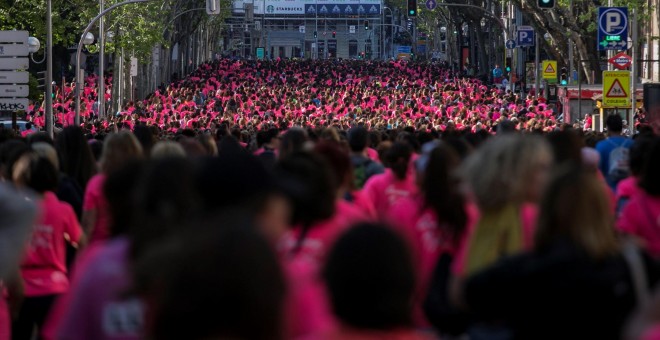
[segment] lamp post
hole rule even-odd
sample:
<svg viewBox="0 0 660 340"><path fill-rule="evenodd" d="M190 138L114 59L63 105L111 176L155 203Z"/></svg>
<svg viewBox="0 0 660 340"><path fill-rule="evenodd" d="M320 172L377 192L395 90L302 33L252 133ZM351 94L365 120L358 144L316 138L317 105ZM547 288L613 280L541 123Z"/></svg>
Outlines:
<svg viewBox="0 0 660 340"><path fill-rule="evenodd" d="M52 87L51 82L52 84L52 0L47 0L47 34L46 47L47 65L45 85L46 85L45 111L46 117L46 128L48 135L52 138L54 138L53 121Z"/></svg>
<svg viewBox="0 0 660 340"><path fill-rule="evenodd" d="M128 0L123 2L115 4L103 10L100 14L93 18L83 32L80 39L79 43L77 47L76 58L76 71L75 75L77 84L76 85L76 95L75 106L76 110L75 119L75 124L79 126L80 124L80 94L82 89L83 83L82 79L80 79L80 58L82 50L82 46L84 41L92 27L99 19L109 12L118 7L129 4L136 3L140 3L150 1L148 0Z"/></svg>
<svg viewBox="0 0 660 340"><path fill-rule="evenodd" d="M385 18L385 10L389 10L391 19L390 23L393 24L393 14L392 10L388 7L383 6L383 24L384 24ZM384 34L381 31L382 37L383 35L382 41L383 39L383 52L385 51L385 47L386 43ZM381 25L381 30L383 29L385 25L383 25ZM390 34L390 39L393 39L392 34ZM393 47L393 43L389 44ZM394 51L393 50L392 53L392 57L394 53ZM390 29L391 32L394 30ZM383 59L385 59L384 56Z"/></svg>
<svg viewBox="0 0 660 340"><path fill-rule="evenodd" d="M98 116L104 119L105 115L105 90L104 73L105 59L104 50L105 40L104 19L102 16L99 21L99 41L98 39L99 47L99 66L98 70L99 74L97 95L98 105ZM99 13L102 13L104 9L104 0L99 0Z"/></svg>

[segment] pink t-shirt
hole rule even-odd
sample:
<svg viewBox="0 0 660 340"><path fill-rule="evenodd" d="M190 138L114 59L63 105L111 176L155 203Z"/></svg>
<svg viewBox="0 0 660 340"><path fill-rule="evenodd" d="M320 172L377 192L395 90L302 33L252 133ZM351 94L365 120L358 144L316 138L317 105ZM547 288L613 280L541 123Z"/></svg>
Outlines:
<svg viewBox="0 0 660 340"><path fill-rule="evenodd" d="M41 215L34 229L26 251L25 257L21 264L21 272L25 287L25 296L31 297L64 293L69 288L69 280L67 276L66 257L66 236L72 242L77 243L83 234L74 211L69 204L59 201L53 192L46 192L41 203Z"/></svg>
<svg viewBox="0 0 660 340"><path fill-rule="evenodd" d="M85 254L85 258L76 263L76 272L69 294L64 298L66 306L58 306L62 313L51 327L54 331L55 339L67 339L130 340L142 338L144 323L144 305L141 300L134 298L126 298L122 295L130 288L131 283L127 257L128 255L129 241L123 237L105 242L98 242L90 247L96 247Z"/></svg>
<svg viewBox="0 0 660 340"><path fill-rule="evenodd" d="M456 239L439 228L438 219L434 211L430 209L423 209L423 199L418 196L413 198L406 198L399 201L392 209L390 216L393 226L402 233L409 243L417 270L417 282L415 308L413 312L414 320L418 327L428 327L422 308L424 300L428 293L428 288L438 260L442 254L456 255L459 245L467 233L466 231ZM466 204L466 212L468 216L466 227L475 224L478 219L478 211L474 206Z"/></svg>
<svg viewBox="0 0 660 340"><path fill-rule="evenodd" d="M334 216L324 221L319 222L310 227L300 247L295 256L299 256L315 262L316 265L321 266L324 262L325 256L334 242L343 232L356 223L369 220L367 216L360 210L348 202L339 199L336 203L336 210ZM278 248L281 254L285 257L291 254L296 247L301 233L301 228L294 228L285 235L279 243Z"/></svg>
<svg viewBox="0 0 660 340"><path fill-rule="evenodd" d="M83 211L90 210L96 210L96 219L90 239L90 242L108 239L109 235L109 214L107 201L103 193L103 187L106 177L104 174L97 174L89 180L85 193L83 204Z"/></svg>
<svg viewBox="0 0 660 340"><path fill-rule="evenodd" d="M341 326L330 332L315 334L313 336L301 338L305 340L427 340L436 339L436 337L411 329L402 329L386 331L368 330L359 330Z"/></svg>
<svg viewBox="0 0 660 340"><path fill-rule="evenodd" d="M311 261L307 258L300 256L296 256L284 262L283 266L285 270L288 285L287 289L286 310L287 338L296 339L320 332L329 331L335 327L335 320L331 310L330 303L325 287L319 275L320 267L315 261Z"/></svg>
<svg viewBox="0 0 660 340"><path fill-rule="evenodd" d="M390 169L386 169L384 173L373 176L367 180L362 191L366 199L371 201L379 218L385 219L389 214L391 209L399 200L411 197L417 193L417 188L414 182L413 176L408 175L402 180L397 179Z"/></svg>
<svg viewBox="0 0 660 340"><path fill-rule="evenodd" d="M648 252L654 257L660 257L660 198L649 195L642 191L641 193L633 197L624 208L618 221L618 228L624 232L637 236L645 241Z"/></svg>
<svg viewBox="0 0 660 340"><path fill-rule="evenodd" d="M5 299L3 286L0 282L0 340L7 340L11 339L10 329L11 323L11 319L7 304Z"/></svg>
<svg viewBox="0 0 660 340"><path fill-rule="evenodd" d="M642 193L641 189L638 185L638 178L631 176L622 180L618 183L616 188L615 199L617 206L617 211L620 212L627 202L629 200L633 197L638 195Z"/></svg>
<svg viewBox="0 0 660 340"><path fill-rule="evenodd" d="M379 156L378 151L372 148L367 148L367 154L370 159L376 162L379 162Z"/></svg>

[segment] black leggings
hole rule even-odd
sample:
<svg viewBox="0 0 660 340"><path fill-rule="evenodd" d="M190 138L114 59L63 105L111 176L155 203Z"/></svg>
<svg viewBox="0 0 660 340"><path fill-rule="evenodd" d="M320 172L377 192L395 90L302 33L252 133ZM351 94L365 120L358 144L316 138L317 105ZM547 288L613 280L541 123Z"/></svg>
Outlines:
<svg viewBox="0 0 660 340"><path fill-rule="evenodd" d="M33 339L33 333L36 325L37 333L40 333L54 301L58 295L44 295L46 296L30 297L26 297L24 300L20 310L18 318L12 325L12 340L28 340ZM37 339L41 339L41 336L37 336Z"/></svg>

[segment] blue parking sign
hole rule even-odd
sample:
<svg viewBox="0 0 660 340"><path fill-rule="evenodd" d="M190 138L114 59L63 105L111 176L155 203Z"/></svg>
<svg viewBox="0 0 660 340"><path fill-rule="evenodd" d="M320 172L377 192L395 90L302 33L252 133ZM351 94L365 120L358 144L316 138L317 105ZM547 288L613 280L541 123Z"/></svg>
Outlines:
<svg viewBox="0 0 660 340"><path fill-rule="evenodd" d="M628 28L629 24L627 7L599 7L598 14L598 25L597 44L598 50L623 50L627 48Z"/></svg>
<svg viewBox="0 0 660 340"><path fill-rule="evenodd" d="M532 26L519 26L517 29L517 41L516 45L521 47L528 46L534 46L535 40L535 32Z"/></svg>

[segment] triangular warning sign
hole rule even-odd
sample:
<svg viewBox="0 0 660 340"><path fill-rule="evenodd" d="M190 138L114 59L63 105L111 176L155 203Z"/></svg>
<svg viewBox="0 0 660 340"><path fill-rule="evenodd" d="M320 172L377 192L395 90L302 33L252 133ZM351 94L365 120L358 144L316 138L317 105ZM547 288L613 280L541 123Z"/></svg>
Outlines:
<svg viewBox="0 0 660 340"><path fill-rule="evenodd" d="M544 71L544 73L549 73L551 74L556 73L556 72L552 66L552 64L548 64L548 65Z"/></svg>
<svg viewBox="0 0 660 340"><path fill-rule="evenodd" d="M610 88L607 92L606 97L611 98L627 98L628 96L625 90L618 79L615 79Z"/></svg>

